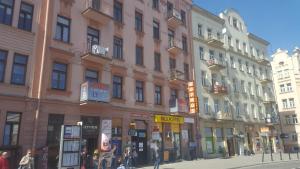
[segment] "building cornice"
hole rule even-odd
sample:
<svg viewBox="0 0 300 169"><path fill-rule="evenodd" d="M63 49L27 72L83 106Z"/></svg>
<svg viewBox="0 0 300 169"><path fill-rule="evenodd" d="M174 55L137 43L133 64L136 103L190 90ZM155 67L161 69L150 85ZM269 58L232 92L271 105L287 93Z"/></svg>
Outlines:
<svg viewBox="0 0 300 169"><path fill-rule="evenodd" d="M267 46L270 44L269 42L253 34L249 32L248 34L247 32L247 34L249 38L262 43Z"/></svg>
<svg viewBox="0 0 300 169"><path fill-rule="evenodd" d="M209 18L210 19L211 19L223 25L225 22L225 20L224 20L218 16L213 14L213 13L210 12L196 5L193 5L192 8L192 10Z"/></svg>

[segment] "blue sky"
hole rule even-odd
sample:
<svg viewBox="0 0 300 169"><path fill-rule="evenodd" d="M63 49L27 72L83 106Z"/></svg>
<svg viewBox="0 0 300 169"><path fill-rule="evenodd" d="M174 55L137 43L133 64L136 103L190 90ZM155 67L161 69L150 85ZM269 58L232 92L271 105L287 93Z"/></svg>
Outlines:
<svg viewBox="0 0 300 169"><path fill-rule="evenodd" d="M290 53L294 48L296 46L300 47L300 0L193 0L194 3L207 10L215 14L218 14L228 8L233 8L239 12L244 19L248 29L248 31L270 42L269 49L269 56L278 48L287 49Z"/></svg>

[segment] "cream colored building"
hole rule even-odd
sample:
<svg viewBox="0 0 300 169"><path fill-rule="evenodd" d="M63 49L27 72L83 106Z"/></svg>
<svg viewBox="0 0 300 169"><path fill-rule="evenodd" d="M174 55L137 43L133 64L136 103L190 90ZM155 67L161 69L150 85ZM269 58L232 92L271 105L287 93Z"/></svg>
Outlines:
<svg viewBox="0 0 300 169"><path fill-rule="evenodd" d="M299 147L300 142L299 138L300 128L298 123L298 119L300 115L300 83L300 49L296 47L290 55L287 50L278 49L272 56L273 59L271 63L273 71L274 88L275 90L277 103L281 122L282 136L286 137L282 142L285 148L285 151L297 151Z"/></svg>
<svg viewBox="0 0 300 169"><path fill-rule="evenodd" d="M192 24L193 44L195 73L197 90L199 99L200 119L200 131L203 156L214 157L222 155L224 151L228 152L229 156L242 155L247 150L257 153L269 149L269 142L274 141L271 129L274 127L268 127L271 121L267 120L274 114L273 108L274 98L272 86L271 71L271 67L268 60L267 50L268 42L248 32L246 24L242 17L234 10L230 9L223 12L217 16L197 6L193 6L192 13Z"/></svg>

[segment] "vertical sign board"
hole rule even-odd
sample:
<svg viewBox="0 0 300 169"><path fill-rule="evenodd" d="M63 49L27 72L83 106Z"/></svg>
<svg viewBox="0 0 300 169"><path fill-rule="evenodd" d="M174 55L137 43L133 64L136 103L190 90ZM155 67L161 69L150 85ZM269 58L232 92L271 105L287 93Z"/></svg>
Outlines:
<svg viewBox="0 0 300 169"><path fill-rule="evenodd" d="M80 169L80 162L81 142L81 126L75 125L62 125L60 144L59 161L58 168L61 169Z"/></svg>
<svg viewBox="0 0 300 169"><path fill-rule="evenodd" d="M190 113L197 113L199 108L198 107L198 98L197 96L194 82L188 82L188 92L189 96L190 108Z"/></svg>
<svg viewBox="0 0 300 169"><path fill-rule="evenodd" d="M101 127L101 151L107 152L110 151L111 147L110 142L111 144L112 130L112 120L102 120Z"/></svg>

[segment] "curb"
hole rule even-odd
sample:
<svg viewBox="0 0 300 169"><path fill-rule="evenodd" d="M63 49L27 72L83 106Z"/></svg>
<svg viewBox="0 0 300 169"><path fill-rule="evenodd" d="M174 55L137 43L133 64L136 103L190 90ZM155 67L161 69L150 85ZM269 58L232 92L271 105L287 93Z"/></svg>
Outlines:
<svg viewBox="0 0 300 169"><path fill-rule="evenodd" d="M280 161L266 162L262 163L252 164L241 166L229 168L225 168L228 169L240 169L250 167L258 166L272 164L276 163L274 164L286 163L292 161L299 161L300 162L298 159L294 159L296 160L287 160L289 161L285 160Z"/></svg>

